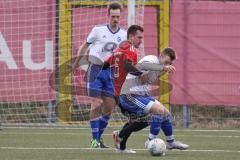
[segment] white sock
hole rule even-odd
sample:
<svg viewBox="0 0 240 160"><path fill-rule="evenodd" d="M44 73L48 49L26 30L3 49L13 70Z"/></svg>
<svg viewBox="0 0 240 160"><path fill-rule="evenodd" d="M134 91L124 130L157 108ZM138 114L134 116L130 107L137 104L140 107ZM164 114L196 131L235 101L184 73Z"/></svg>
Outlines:
<svg viewBox="0 0 240 160"><path fill-rule="evenodd" d="M152 135L154 134L149 133L148 139L151 140L157 137L157 135Z"/></svg>
<svg viewBox="0 0 240 160"><path fill-rule="evenodd" d="M173 143L174 141L174 136L172 135L170 136L166 136L166 141L170 143Z"/></svg>

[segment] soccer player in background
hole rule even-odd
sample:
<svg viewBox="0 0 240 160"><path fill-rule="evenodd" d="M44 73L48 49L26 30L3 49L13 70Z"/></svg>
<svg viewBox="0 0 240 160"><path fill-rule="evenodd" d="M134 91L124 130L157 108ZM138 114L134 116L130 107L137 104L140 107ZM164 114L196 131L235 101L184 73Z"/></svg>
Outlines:
<svg viewBox="0 0 240 160"><path fill-rule="evenodd" d="M145 83L149 84L157 80L160 75L161 71L165 71L170 72L174 71L172 67L168 68L165 67L171 65L176 58L174 50L170 48L166 48L160 56L159 60L162 65L162 69L160 67L154 71L150 71L146 74L142 74L141 76L136 76L129 74L121 89L121 95L119 99L119 105L130 117L130 121L126 123L119 133L118 131L113 131L113 137L115 145L119 152L125 152L127 139L128 139L132 132L138 131L150 125L150 131L148 139L145 143L146 148L149 142L149 141L157 137L161 128L166 136L167 144L167 149L178 149L182 150L188 148L188 145L175 141L173 135L173 129L171 121L170 115L166 114L156 114L152 111L152 107L156 106L156 105L164 107L162 104L149 95L148 87ZM146 116L150 113L154 114L150 116L150 120ZM131 150L127 153L136 153L135 151Z"/></svg>
<svg viewBox="0 0 240 160"><path fill-rule="evenodd" d="M103 68L103 62L107 60L120 43L127 38L127 34L125 30L124 30L119 27L119 23L122 7L119 3L113 2L108 7L108 24L95 26L91 31L88 36L86 42L84 42L78 52L78 56L73 65L73 71L79 66L80 57L86 53L90 48L88 60L90 63L87 73L87 88L88 96L93 97L93 101L91 106L90 115L90 124L92 136L91 145L92 148L107 148L107 146L103 144L102 135L108 124L111 114L115 107L115 102L113 94L114 90L113 85L110 74L110 68ZM101 117L99 114L101 110L102 112ZM102 108L99 106L103 105Z"/></svg>

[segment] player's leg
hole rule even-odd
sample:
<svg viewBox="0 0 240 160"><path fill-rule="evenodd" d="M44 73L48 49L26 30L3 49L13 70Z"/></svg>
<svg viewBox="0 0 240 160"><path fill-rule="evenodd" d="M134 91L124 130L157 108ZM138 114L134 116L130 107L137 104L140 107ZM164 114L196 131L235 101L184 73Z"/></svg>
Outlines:
<svg viewBox="0 0 240 160"><path fill-rule="evenodd" d="M169 112L162 104L155 100L154 102L149 109L149 112L153 114L150 120L150 131L147 141L145 142L145 146L146 148L148 144L152 139L156 138L160 131L161 125L162 117L165 117L169 115Z"/></svg>
<svg viewBox="0 0 240 160"><path fill-rule="evenodd" d="M120 96L120 102L122 107L131 113L137 113L136 117L137 116L138 117L142 115L146 115L146 114L150 113L158 115L167 116L170 114L168 110L160 103L153 98L154 97L148 96L130 95L122 95L124 96ZM132 107L129 107L130 106Z"/></svg>
<svg viewBox="0 0 240 160"><path fill-rule="evenodd" d="M99 136L101 148L107 148L109 147L105 145L102 138L102 135L108 124L109 119L110 121L111 115L115 107L116 103L115 104L115 99L110 97L105 97L104 95L103 100L103 102L102 113L99 119Z"/></svg>
<svg viewBox="0 0 240 160"><path fill-rule="evenodd" d="M159 135L158 134L160 130L160 128L162 129L166 137L167 142L171 143L172 141L173 143L174 139L172 128L173 128L172 125L170 115L165 116L163 115L152 115L151 120L150 127L151 125L150 129L151 127L150 131L149 138L150 139L156 138L153 136L152 138L150 135L155 129L155 135ZM162 105L159 101L155 100L155 103L159 105Z"/></svg>
<svg viewBox="0 0 240 160"><path fill-rule="evenodd" d="M132 132L136 132L141 130L147 127L148 126L148 122L144 121L136 121L132 122L127 122L120 131L113 131L113 139L115 143L115 146L118 150L118 152L132 153L136 153L136 151L129 149L126 148L126 144L128 139L132 133Z"/></svg>
<svg viewBox="0 0 240 160"><path fill-rule="evenodd" d="M100 147L99 140L99 114L100 110L101 100L100 98L95 98L92 103L91 105L90 116L89 114L90 118L90 123L92 138L91 143L91 147L94 148L98 148Z"/></svg>
<svg viewBox="0 0 240 160"><path fill-rule="evenodd" d="M166 116L170 114L167 108L166 108L160 103L155 101L151 106L151 108L149 110L150 113L154 114L158 114Z"/></svg>
<svg viewBox="0 0 240 160"><path fill-rule="evenodd" d="M119 133L119 138L123 139L122 140L120 143L120 149L122 150L126 149L126 145L127 141L130 136L132 132L136 132L141 130L147 127L148 126L148 122L146 121L136 121L132 122L126 127L122 129Z"/></svg>
<svg viewBox="0 0 240 160"><path fill-rule="evenodd" d="M99 138L99 116L100 108L102 101L100 97L101 97L101 92L102 84L98 77L100 72L101 72L101 68L100 66L91 64L88 69L87 76L87 88L88 96L93 97L91 106L90 115L90 124L92 136L91 145L92 148L98 148L100 147Z"/></svg>
<svg viewBox="0 0 240 160"><path fill-rule="evenodd" d="M102 97L103 101L102 110L102 115L100 116L99 123L99 136L101 148L108 148L103 142L102 135L108 124L108 122L110 119L112 113L116 105L115 99L114 96L114 89L113 82L111 76L110 68L106 68L108 69L103 69L100 75L102 82L103 85L102 90Z"/></svg>
<svg viewBox="0 0 240 160"><path fill-rule="evenodd" d="M145 115L146 116L149 110L149 107L154 103L154 99L150 97L145 96L127 95L123 95L119 97L119 105L130 114L130 117L135 117L135 121L133 121L130 123L126 123L122 129L121 129L120 133L118 132L113 132L113 140L114 138L116 148L120 149L121 150L126 150L126 143L132 132L135 132L140 130L148 126L148 122L147 120L142 118L141 120L138 118Z"/></svg>
<svg viewBox="0 0 240 160"><path fill-rule="evenodd" d="M99 98L95 98L93 101L92 105L91 103L90 118L90 124L92 136L91 145L92 148L98 148L100 147L99 138L99 114L101 102Z"/></svg>
<svg viewBox="0 0 240 160"><path fill-rule="evenodd" d="M159 133L160 129L161 128L165 135L166 136L167 146L168 149L178 149L183 150L188 148L189 146L185 144L178 142L177 143L174 139L173 132L173 128L171 120L171 116L169 115L161 115L157 114L159 115L152 115L150 125L150 131L148 139L145 144L146 147L148 143L151 139L152 139L156 137ZM160 105L162 104L157 100L154 102Z"/></svg>
<svg viewBox="0 0 240 160"><path fill-rule="evenodd" d="M167 145L167 149L175 149L184 150L188 149L189 145L179 142L175 141L173 134L173 128L171 120L171 117L169 116L165 117L164 117L161 123L161 128L164 133L166 137Z"/></svg>
<svg viewBox="0 0 240 160"><path fill-rule="evenodd" d="M150 133L149 133L147 141L145 143L145 148L147 148L149 142L153 139L157 137L160 131L162 118L161 117L161 116L157 114L158 115L152 115L149 122L150 126Z"/></svg>
<svg viewBox="0 0 240 160"><path fill-rule="evenodd" d="M112 136L114 143L114 144L117 149L118 149L122 148L120 147L120 143L123 141L123 137L128 136L129 138L129 135L124 135L127 133L124 133L124 129L128 127L130 124L129 122L126 122L120 131L117 130L112 132ZM121 137L119 136L121 133Z"/></svg>
<svg viewBox="0 0 240 160"><path fill-rule="evenodd" d="M139 96L135 102L137 104L141 107L143 107L144 106L140 103L143 103L147 104L144 108L145 113L150 113L154 114L151 118L149 124L150 122L150 131L148 139L145 144L145 148L146 147L149 141L155 138L159 134L161 126L162 117L169 115L169 111L160 103L154 99L155 98L149 96L147 97L143 97ZM145 103L148 101L146 100L152 100L148 102L150 103Z"/></svg>

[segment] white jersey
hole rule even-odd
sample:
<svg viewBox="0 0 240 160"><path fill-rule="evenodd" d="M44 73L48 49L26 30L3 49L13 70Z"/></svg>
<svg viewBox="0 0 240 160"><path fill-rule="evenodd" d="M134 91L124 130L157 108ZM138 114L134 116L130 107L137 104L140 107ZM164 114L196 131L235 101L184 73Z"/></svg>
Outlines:
<svg viewBox="0 0 240 160"><path fill-rule="evenodd" d="M97 25L99 26L95 26L90 33L87 38L87 43L90 44L89 61L94 64L101 64L109 58L113 52L118 46L121 42L127 39L127 32L124 30L120 28L115 32L112 32L108 25Z"/></svg>
<svg viewBox="0 0 240 160"><path fill-rule="evenodd" d="M158 71L146 71L142 74L147 74L148 79L148 83L143 85L140 80L139 76L135 76L130 74L128 74L124 83L121 90L121 95L126 94L146 95L149 95L150 85L148 84L154 83L152 82L156 81L160 74L160 72Z"/></svg>

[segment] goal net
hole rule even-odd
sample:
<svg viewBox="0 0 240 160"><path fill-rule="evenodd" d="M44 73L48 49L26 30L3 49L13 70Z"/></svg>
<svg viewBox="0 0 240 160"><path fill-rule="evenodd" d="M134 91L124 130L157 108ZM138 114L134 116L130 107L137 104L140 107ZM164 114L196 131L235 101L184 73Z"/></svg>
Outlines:
<svg viewBox="0 0 240 160"><path fill-rule="evenodd" d="M93 27L98 24L107 24L107 5L113 0L90 0L43 0L39 1L31 0L0 0L0 75L0 123L3 125L14 125L18 126L27 125L40 125L73 124L81 125L87 123L90 109L91 101L86 95L84 88L85 86L84 77L85 73L84 69L79 68L75 73L68 73L67 66L71 64L73 60L77 55L78 48L82 44ZM144 0L135 0L134 8L135 10L133 17L136 24L143 25L144 9ZM128 2L125 0L118 1L123 4L123 10L121 15L120 26L127 30L128 22ZM123 122L124 118L117 108L112 117L112 122Z"/></svg>

